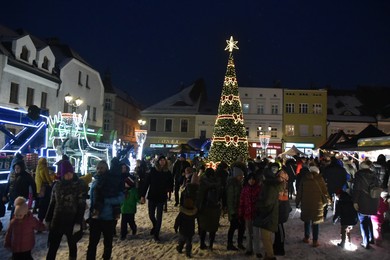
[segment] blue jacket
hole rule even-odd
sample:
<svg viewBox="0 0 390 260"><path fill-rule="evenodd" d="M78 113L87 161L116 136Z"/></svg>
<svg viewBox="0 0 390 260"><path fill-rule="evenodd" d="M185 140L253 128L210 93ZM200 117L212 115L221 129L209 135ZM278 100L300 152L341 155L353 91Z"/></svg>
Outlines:
<svg viewBox="0 0 390 260"><path fill-rule="evenodd" d="M113 213L113 206L121 207L120 206L120 204L122 204L124 200L124 195L123 191L118 191L118 192L117 196L110 197L108 198L104 198L104 204L103 208L98 217L98 219L103 220L113 220L116 218L115 217ZM90 195L90 199L91 203L90 208L93 209L95 197L94 199L94 190L96 186L97 182L96 179L91 185ZM90 214L91 216L91 211Z"/></svg>

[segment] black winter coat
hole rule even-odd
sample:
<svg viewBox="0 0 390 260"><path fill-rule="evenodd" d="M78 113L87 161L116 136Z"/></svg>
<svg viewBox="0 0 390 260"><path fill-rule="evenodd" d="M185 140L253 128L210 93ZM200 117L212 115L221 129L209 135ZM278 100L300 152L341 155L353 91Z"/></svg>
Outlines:
<svg viewBox="0 0 390 260"><path fill-rule="evenodd" d="M179 231L180 234L186 237L190 237L194 236L195 232L195 221L197 210L196 208L191 209L187 209L182 206L181 205L180 210L180 211L176 218L174 226L174 229Z"/></svg>
<svg viewBox="0 0 390 260"><path fill-rule="evenodd" d="M335 222L339 219L341 225L356 225L358 220L357 215L357 213L353 205L352 197L347 193L343 191L340 195L340 196L336 203L335 214L333 218L334 223Z"/></svg>
<svg viewBox="0 0 390 260"><path fill-rule="evenodd" d="M152 168L150 172L147 176L145 181L145 185L142 190L141 197L145 197L145 196L148 191L148 194L147 199L153 201L157 203L159 203L167 201L167 192L171 189L173 181L172 175L170 171L169 170L165 171L159 171L155 168Z"/></svg>

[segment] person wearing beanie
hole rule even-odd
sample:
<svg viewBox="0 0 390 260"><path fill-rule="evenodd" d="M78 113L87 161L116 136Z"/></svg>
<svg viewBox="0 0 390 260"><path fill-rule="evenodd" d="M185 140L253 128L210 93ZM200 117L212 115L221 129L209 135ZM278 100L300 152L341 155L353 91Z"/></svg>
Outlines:
<svg viewBox="0 0 390 260"><path fill-rule="evenodd" d="M230 222L230 226L228 232L227 246L227 250L237 251L239 247L239 249L245 250L243 243L243 238L245 230L245 222L243 218L239 218L239 214L240 196L242 188L242 183L244 176L244 171L238 167L232 167L232 176L227 180L226 191L228 218ZM234 246L233 242L233 238L235 230L238 230L237 247Z"/></svg>
<svg viewBox="0 0 390 260"><path fill-rule="evenodd" d="M61 243L62 237L66 235L69 249L69 259L77 259L77 240L73 235L74 226L80 227L79 229L81 230L86 204L85 191L85 187L84 182L80 180L74 172L72 166L69 161L66 160L61 163L62 169L66 169L67 172L62 172L62 178L53 185L51 198L45 219L45 220L49 227L48 243L49 249L46 258L48 260L56 259L57 251Z"/></svg>
<svg viewBox="0 0 390 260"><path fill-rule="evenodd" d="M371 161L365 159L359 166L359 170L356 172L354 181L352 197L353 202L355 208L358 213L359 220L362 239L361 246L366 249L370 249L370 244L375 243L374 233L373 229L372 216L377 214L378 206L379 208L380 198L372 198L369 193L369 187L379 187L379 180L377 175L372 169L373 165Z"/></svg>
<svg viewBox="0 0 390 260"><path fill-rule="evenodd" d="M92 182L90 192L90 200L91 202L88 221L90 229L89 237L89 241L86 260L92 260L97 259L96 254L98 245L102 234L103 234L104 244L102 259L111 259L113 238L116 231L117 215L120 215L120 206L124 199L124 183L122 175L122 168L117 157L114 157L111 161L111 166L109 170L107 162L103 160L99 161L96 166L96 171L95 180ZM95 214L97 209L99 214Z"/></svg>
<svg viewBox="0 0 390 260"><path fill-rule="evenodd" d="M12 190L9 190L9 204L10 202L12 206L14 202L14 201L17 197L21 196L25 198L29 198L30 191L31 189L32 195L32 199L36 199L36 185L34 179L31 174L26 171L26 167L24 161L17 161L14 165L15 179ZM14 212L14 207L12 207L10 217L12 219Z"/></svg>
<svg viewBox="0 0 390 260"><path fill-rule="evenodd" d="M296 203L297 208L301 207L301 219L304 223L304 234L303 243L309 243L310 235L312 230L312 239L313 237L312 246L315 247L319 247L318 237L319 239L319 224L324 221L324 206L327 204L323 202L323 197L326 197L328 201L330 200L329 195L326 184L323 178L319 173L319 168L315 165L311 165L308 172L303 175L300 185L297 192Z"/></svg>
<svg viewBox="0 0 390 260"><path fill-rule="evenodd" d="M128 229L127 226L129 225L132 231L132 235L136 235L137 231L137 226L135 222L135 215L137 211L137 204L139 200L139 194L136 182L136 177L129 172L129 167L125 164L122 163L122 177L124 178L125 186L125 198L121 206L121 224L120 239L125 240L128 233Z"/></svg>
<svg viewBox="0 0 390 260"><path fill-rule="evenodd" d="M35 231L45 231L45 225L33 216L31 212L29 211L28 206L24 197L17 197L14 202L14 218L11 220L5 236L4 247L12 251L12 259L33 259L31 253L31 252L35 245Z"/></svg>
<svg viewBox="0 0 390 260"><path fill-rule="evenodd" d="M180 201L179 195L180 188L184 181L184 175L185 170L187 167L191 167L190 163L186 160L186 158L185 154L181 154L181 155L176 161L173 166L172 175L173 173L174 183L174 188L175 202L175 206L178 206Z"/></svg>
<svg viewBox="0 0 390 260"><path fill-rule="evenodd" d="M169 171L167 159L163 156L160 156L157 162L155 167L150 170L150 172L145 181L145 185L141 193L141 203L144 204L146 195L148 192L148 209L149 217L152 223L152 228L150 234L154 236L154 240L159 243L160 239L160 231L162 222L163 214L163 208L168 198L167 193L173 185L172 173Z"/></svg>

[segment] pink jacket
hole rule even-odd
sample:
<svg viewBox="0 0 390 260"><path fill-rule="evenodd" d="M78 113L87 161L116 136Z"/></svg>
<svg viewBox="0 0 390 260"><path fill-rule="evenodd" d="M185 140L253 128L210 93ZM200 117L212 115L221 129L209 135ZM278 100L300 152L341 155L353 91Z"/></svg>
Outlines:
<svg viewBox="0 0 390 260"><path fill-rule="evenodd" d="M35 235L34 230L42 231L45 230L45 225L42 223L31 214L29 211L28 213L23 219L19 219L13 218L10 222L5 238L4 246L10 249L14 253L24 252L29 251L33 249L35 244Z"/></svg>
<svg viewBox="0 0 390 260"><path fill-rule="evenodd" d="M244 186L241 192L240 199L239 213L239 217L244 219L247 220L253 220L254 217L256 212L256 203L258 199L261 188L258 183L253 184L252 186L248 184Z"/></svg>
<svg viewBox="0 0 390 260"><path fill-rule="evenodd" d="M380 200L380 202L377 211L376 215L372 215L371 218L372 222L379 223L383 223L384 221L384 213L388 211L389 211L389 204L386 200L381 197L379 200Z"/></svg>

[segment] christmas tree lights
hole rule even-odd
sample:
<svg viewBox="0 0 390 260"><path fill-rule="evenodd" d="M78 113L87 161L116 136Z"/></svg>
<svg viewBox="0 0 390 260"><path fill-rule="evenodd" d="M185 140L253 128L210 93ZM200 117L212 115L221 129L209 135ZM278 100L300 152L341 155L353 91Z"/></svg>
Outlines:
<svg viewBox="0 0 390 260"><path fill-rule="evenodd" d="M218 114L215 123L211 146L209 154L209 165L215 165L222 161L226 162L230 165L239 158L241 158L245 161L248 156L248 144L241 103L238 90L238 85L233 56L233 49L238 49L237 45L238 41L234 41L232 35L230 39L226 41L228 45L225 49L229 51L229 58L219 105L218 110Z"/></svg>

